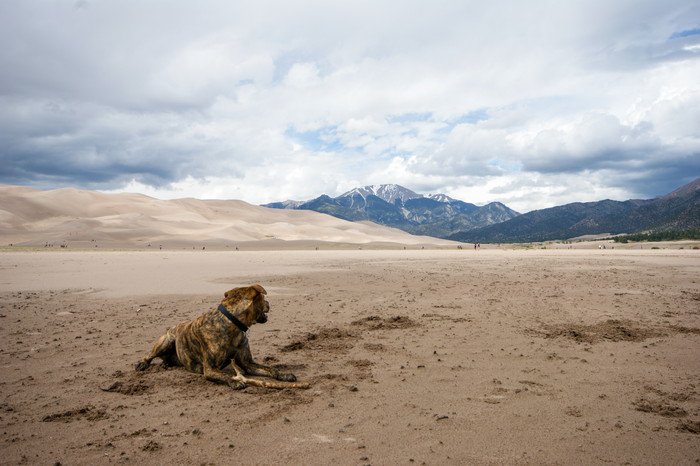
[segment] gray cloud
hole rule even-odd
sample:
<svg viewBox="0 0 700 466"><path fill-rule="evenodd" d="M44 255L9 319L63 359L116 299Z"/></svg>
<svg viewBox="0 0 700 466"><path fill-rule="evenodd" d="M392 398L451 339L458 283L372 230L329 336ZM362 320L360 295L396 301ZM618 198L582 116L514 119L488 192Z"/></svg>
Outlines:
<svg viewBox="0 0 700 466"><path fill-rule="evenodd" d="M573 172L585 170L610 169L630 169L637 163L642 163L660 150L661 143L653 132L653 127L649 122L643 121L632 127L623 126L615 116L600 114L588 114L567 128L543 130L536 135L521 157L524 162L524 169L543 173L556 172Z"/></svg>
<svg viewBox="0 0 700 466"><path fill-rule="evenodd" d="M211 1L204 5L187 2L86 2L0 3L0 182L46 187L72 185L100 189L140 189L159 196L243 197L251 203L338 193L354 184L400 182L418 190L509 199L523 211L558 200L595 195L618 197L659 195L700 174L700 94L696 83L700 70L700 35L689 33L700 26L700 7L692 1L599 1L561 2L446 2L434 5L418 1L401 4L364 1L342 4L272 2L262 3Z"/></svg>

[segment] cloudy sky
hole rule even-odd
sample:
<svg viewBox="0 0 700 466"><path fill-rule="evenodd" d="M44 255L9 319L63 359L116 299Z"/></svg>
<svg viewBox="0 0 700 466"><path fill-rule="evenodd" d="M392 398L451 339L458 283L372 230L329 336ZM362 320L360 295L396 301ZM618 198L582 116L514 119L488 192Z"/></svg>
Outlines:
<svg viewBox="0 0 700 466"><path fill-rule="evenodd" d="M254 203L335 195L365 184L398 183L421 193L440 192L477 204L498 200L522 212L575 201L655 197L700 176L700 4L697 0L363 1L55 1L3 0L0 11L0 182L44 189L69 186L98 190L140 192L157 197L238 198Z"/></svg>

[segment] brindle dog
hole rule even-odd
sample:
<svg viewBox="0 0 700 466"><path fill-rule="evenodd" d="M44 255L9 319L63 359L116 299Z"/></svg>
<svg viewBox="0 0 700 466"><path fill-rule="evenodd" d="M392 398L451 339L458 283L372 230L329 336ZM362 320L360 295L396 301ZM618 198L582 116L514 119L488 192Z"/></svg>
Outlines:
<svg viewBox="0 0 700 466"><path fill-rule="evenodd" d="M281 373L278 369L254 362L246 333L247 328L256 323L266 323L270 305L264 296L268 293L260 284L247 287L235 288L226 292L220 306L191 321L184 321L171 328L157 340L148 356L136 364L136 371L142 371L149 367L152 360L157 357L161 358L164 365L183 366L190 371L203 374L207 380L226 384L235 389L241 389L251 385L273 388L309 388L308 383L296 383L296 378L294 374ZM248 378L244 375L262 376L276 379L283 382ZM223 370L229 365L233 368L234 374Z"/></svg>

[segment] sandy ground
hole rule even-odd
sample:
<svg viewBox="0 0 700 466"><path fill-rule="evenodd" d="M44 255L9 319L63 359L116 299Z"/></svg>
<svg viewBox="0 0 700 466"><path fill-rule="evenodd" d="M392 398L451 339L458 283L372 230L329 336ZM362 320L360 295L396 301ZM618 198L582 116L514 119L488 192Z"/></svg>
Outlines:
<svg viewBox="0 0 700 466"><path fill-rule="evenodd" d="M697 464L700 460L700 256L698 250L491 250L184 252L0 252L0 463L99 464L281 464ZM314 386L308 390L229 389L177 368L164 370L157 363L146 373L134 373L133 366L166 327L216 306L226 288L258 282L269 290L270 321L249 330L253 352L260 360L289 369Z"/></svg>

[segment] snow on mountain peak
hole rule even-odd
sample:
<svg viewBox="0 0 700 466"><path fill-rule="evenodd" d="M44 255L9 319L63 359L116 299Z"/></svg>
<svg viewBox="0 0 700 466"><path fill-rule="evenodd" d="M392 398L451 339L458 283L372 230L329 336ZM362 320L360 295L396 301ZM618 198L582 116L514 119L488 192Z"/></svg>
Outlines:
<svg viewBox="0 0 700 466"><path fill-rule="evenodd" d="M370 195L377 196L385 201L393 204L397 198L404 202L409 199L420 198L423 196L399 185L393 184L383 184L379 185L370 185L352 189L339 197L349 197L357 194L364 198Z"/></svg>
<svg viewBox="0 0 700 466"><path fill-rule="evenodd" d="M441 193L436 193L438 194L428 194L426 197L433 200L438 201L436 202L449 203L454 201L456 200L446 195Z"/></svg>

